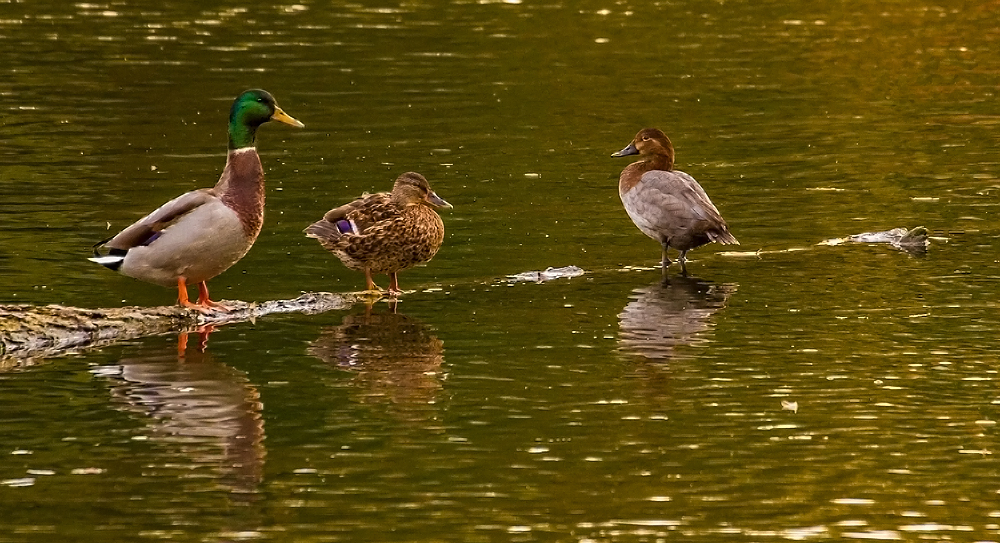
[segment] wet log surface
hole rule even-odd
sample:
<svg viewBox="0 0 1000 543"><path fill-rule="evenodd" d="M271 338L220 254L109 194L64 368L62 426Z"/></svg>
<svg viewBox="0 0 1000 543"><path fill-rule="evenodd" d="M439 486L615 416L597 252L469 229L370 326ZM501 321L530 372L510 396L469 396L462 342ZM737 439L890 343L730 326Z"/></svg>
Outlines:
<svg viewBox="0 0 1000 543"><path fill-rule="evenodd" d="M223 301L232 311L215 310L206 313L177 306L88 309L55 305L35 306L28 304L0 305L0 360L20 360L61 355L76 349L95 348L141 337L196 330L204 325L220 325L248 321L271 314L290 313L319 313L346 308L366 298L363 293L306 293L294 299L251 303L239 301Z"/></svg>

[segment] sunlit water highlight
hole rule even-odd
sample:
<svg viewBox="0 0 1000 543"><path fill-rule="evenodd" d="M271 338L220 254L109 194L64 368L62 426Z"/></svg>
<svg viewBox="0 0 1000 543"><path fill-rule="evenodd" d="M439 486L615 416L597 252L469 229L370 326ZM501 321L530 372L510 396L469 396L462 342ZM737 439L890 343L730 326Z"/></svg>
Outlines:
<svg viewBox="0 0 1000 543"><path fill-rule="evenodd" d="M432 262L400 276L408 293L394 310L385 303L319 315L282 316L222 328L178 358L176 337L154 337L52 359L11 363L0 376L0 541L525 541L1000 540L995 471L999 320L995 215L998 176L995 6L799 3L533 3L528 1L324 5L309 3L208 7L190 1L143 7L120 3L12 3L0 14L3 131L0 149L0 269L6 302L102 307L169 304L175 293L113 274L86 261L91 245L181 192L213 184L224 162L225 115L233 97L247 87L266 87L306 128L296 133L265 125L257 142L268 176L268 211L262 236L246 259L211 283L221 297L255 301L294 297L303 291L352 291L364 282L300 233L324 211L365 191L387 190L398 172L420 171L455 209L445 213L446 244ZM692 251L691 277L659 276L659 248L631 225L615 193L617 174L627 162L609 157L647 124L665 129L677 148L678 166L701 181L744 245ZM853 234L924 225L932 244L922 257L876 244L820 244ZM541 283L509 281L512 274L572 264L588 273Z"/></svg>

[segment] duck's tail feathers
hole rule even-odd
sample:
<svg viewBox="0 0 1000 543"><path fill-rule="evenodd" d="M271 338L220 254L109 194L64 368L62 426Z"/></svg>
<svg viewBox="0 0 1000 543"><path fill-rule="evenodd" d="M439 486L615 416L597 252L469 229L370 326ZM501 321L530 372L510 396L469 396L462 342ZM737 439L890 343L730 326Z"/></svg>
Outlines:
<svg viewBox="0 0 1000 543"><path fill-rule="evenodd" d="M124 256L120 256L108 255L109 256L93 257L87 259L98 264L99 264L116 271L120 268L124 260Z"/></svg>
<svg viewBox="0 0 1000 543"><path fill-rule="evenodd" d="M115 271L119 269L123 262L127 253L127 250L112 248L107 255L101 255L98 249L113 238L109 238L97 243L93 246L94 256L87 259Z"/></svg>
<svg viewBox="0 0 1000 543"><path fill-rule="evenodd" d="M347 234L359 235L359 230L356 224L353 220L344 219L333 222L324 219L313 224L308 227L304 231L307 237L321 239L335 239Z"/></svg>
<svg viewBox="0 0 1000 543"><path fill-rule="evenodd" d="M727 228L726 230L711 232L708 234L711 241L716 243L723 244L733 244L738 245L741 243L729 232Z"/></svg>

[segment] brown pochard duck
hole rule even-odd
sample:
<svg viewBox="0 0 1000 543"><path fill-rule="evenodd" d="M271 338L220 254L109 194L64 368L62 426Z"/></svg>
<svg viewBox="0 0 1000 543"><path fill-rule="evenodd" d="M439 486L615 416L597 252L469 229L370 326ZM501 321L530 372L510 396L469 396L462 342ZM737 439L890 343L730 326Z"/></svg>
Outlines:
<svg viewBox="0 0 1000 543"><path fill-rule="evenodd" d="M92 261L133 278L164 286L177 286L179 305L206 311L213 308L225 310L229 308L210 300L206 282L228 269L248 252L261 230L264 211L264 173L255 145L256 129L265 122L274 121L298 127L305 126L284 112L268 92L261 90L248 90L238 96L231 107L228 129L229 148L225 167L215 187L190 191L168 202L111 238L95 245ZM199 295L197 303L189 301L187 284L198 283ZM102 246L109 250L103 256L98 250Z"/></svg>
<svg viewBox="0 0 1000 543"><path fill-rule="evenodd" d="M444 224L435 209L453 207L433 191L425 177L412 171L398 176L390 193L367 194L349 203L328 211L322 219L305 229L306 236L317 239L322 246L337 256L347 268L365 273L367 291L379 290L372 279L374 274L388 274L390 278L389 294L400 294L397 273L432 259L442 245L444 237Z"/></svg>
<svg viewBox="0 0 1000 543"><path fill-rule="evenodd" d="M738 240L731 234L725 221L702 187L688 174L674 169L674 151L671 141L660 129L647 128L638 132L632 142L622 150L614 153L613 157L640 155L640 160L629 165L621 173L619 183L619 195L630 218L643 233L660 243L662 248L662 270L665 274L671 262L668 256L668 248L672 247L678 250L682 271L686 273L686 255L688 251L711 242L723 244L739 244Z"/></svg>

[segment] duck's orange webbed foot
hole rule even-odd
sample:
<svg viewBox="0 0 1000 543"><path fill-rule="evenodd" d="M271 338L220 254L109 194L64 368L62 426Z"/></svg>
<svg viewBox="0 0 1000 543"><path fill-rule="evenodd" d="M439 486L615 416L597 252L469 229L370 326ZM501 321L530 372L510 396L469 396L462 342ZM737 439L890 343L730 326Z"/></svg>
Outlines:
<svg viewBox="0 0 1000 543"><path fill-rule="evenodd" d="M221 303L210 301L207 286L204 281L199 283L199 297L197 302L193 302L189 300L187 289L186 279L182 277L178 279L178 304L183 307L196 310L204 314L209 314L215 311L229 312L233 309Z"/></svg>
<svg viewBox="0 0 1000 543"><path fill-rule="evenodd" d="M210 300L207 285L205 282L199 282L199 296L197 305L210 310L216 310L224 312L229 312L234 309L221 303Z"/></svg>

